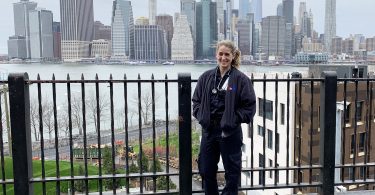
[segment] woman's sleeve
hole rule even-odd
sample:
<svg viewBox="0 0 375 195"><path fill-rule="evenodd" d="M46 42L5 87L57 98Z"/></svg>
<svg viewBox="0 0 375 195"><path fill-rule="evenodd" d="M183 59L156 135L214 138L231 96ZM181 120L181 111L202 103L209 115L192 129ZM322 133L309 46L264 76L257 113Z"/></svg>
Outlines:
<svg viewBox="0 0 375 195"><path fill-rule="evenodd" d="M199 78L196 86L194 92L192 99L193 107L193 115L196 119L197 118L198 112L200 108L201 103L202 89L202 84L203 80L201 75Z"/></svg>
<svg viewBox="0 0 375 195"><path fill-rule="evenodd" d="M240 102L238 107L237 108L236 113L240 123L249 123L252 121L256 111L256 98L253 86L249 78L246 77L245 79L242 79L241 83L242 85L240 93Z"/></svg>

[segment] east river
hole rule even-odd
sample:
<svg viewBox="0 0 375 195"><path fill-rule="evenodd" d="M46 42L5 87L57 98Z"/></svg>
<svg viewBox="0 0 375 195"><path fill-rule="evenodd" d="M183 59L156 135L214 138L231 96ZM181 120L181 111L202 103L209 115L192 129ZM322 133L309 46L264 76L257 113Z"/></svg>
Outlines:
<svg viewBox="0 0 375 195"><path fill-rule="evenodd" d="M83 73L85 80L94 80L96 73L101 80L109 80L111 73L114 80L123 80L125 73L128 80L133 80L137 79L139 74L141 79L150 80L152 73L156 79L164 79L167 73L169 79L176 79L179 73L190 73L193 80L196 79L205 71L214 68L215 64L207 65L202 64L158 65L153 64L139 65L106 65L84 64L36 64L0 64L0 79L6 80L9 73L20 73L27 72L30 80L36 80L39 73L41 80L51 80L54 73L56 80L66 80L68 73L71 80L80 80ZM124 93L128 97L128 114L129 126L137 126L139 118L138 115L138 92L137 83L128 83L128 89L125 93L123 83L114 83L113 88L113 97L114 125L116 129L123 129L124 125ZM176 83L168 83L168 96L166 96L165 83L155 83L155 119L165 121L168 115L170 121L177 119L178 104L177 87ZM252 73L288 73L307 70L307 67L285 66L266 66L244 65L239 69L250 75ZM101 130L110 129L111 125L110 102L110 89L108 81L100 84L100 97L103 101L104 106L101 118ZM58 119L67 115L62 114L67 111L67 86L65 82L61 84L56 84L56 97L57 111ZM42 84L42 100L43 104L52 103L52 84ZM95 84L85 84L85 93L86 105L95 101ZM94 132L94 121L93 112L89 104L86 108L87 132ZM71 96L81 102L82 89L80 83L71 84ZM33 83L30 87L30 98L31 104L38 105L37 85ZM142 83L142 99L151 99L151 85L149 81L148 83ZM61 131L63 125L59 124L61 137L66 135ZM44 133L44 138L49 138L49 133ZM148 116L148 121L152 120L151 112ZM166 110L166 103L168 100L168 110ZM145 106L143 100L142 107L146 107ZM191 85L194 89L195 84ZM50 137L53 138L54 132Z"/></svg>

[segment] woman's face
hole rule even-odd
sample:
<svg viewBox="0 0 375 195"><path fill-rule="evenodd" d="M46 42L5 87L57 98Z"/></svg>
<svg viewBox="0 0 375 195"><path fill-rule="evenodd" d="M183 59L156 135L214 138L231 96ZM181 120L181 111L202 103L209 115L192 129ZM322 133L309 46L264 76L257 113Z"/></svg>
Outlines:
<svg viewBox="0 0 375 195"><path fill-rule="evenodd" d="M219 47L216 54L216 58L218 63L220 67L225 69L230 68L231 65L234 57L231 49L223 45Z"/></svg>

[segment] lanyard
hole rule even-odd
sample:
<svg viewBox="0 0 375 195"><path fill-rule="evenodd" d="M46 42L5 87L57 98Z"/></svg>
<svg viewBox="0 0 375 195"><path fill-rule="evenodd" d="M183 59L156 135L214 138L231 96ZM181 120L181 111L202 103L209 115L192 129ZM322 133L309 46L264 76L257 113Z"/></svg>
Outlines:
<svg viewBox="0 0 375 195"><path fill-rule="evenodd" d="M229 85L228 84L229 77L231 72L231 68L230 71L229 69L221 79L220 77L220 80L217 86L212 89L212 93L215 94L217 94L218 91L221 83L222 83L224 78L225 78L224 82L222 89L224 88L224 89L227 87L223 87L225 86ZM216 85L217 72L218 70L216 70L214 80L215 83L214 86ZM219 67L217 68L219 69Z"/></svg>

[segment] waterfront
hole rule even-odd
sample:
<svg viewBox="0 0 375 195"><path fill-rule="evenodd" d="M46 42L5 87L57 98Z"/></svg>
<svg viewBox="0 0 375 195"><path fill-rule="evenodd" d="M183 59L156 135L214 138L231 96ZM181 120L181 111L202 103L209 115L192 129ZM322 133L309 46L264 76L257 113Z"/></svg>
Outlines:
<svg viewBox="0 0 375 195"><path fill-rule="evenodd" d="M57 80L66 80L68 73L71 80L80 80L83 73L85 80L94 80L97 73L100 80L108 80L111 73L114 79L123 79L125 73L128 80L132 80L137 79L139 73L143 80L150 80L153 73L156 79L164 79L167 73L169 79L176 79L179 73L190 73L193 79L197 79L205 71L215 67L215 65L205 65L201 64L191 65L176 65L172 66L160 65L105 65L83 64L0 64L0 71L3 79L7 80L7 73L23 72L27 72L30 80L36 80L39 73L42 80L51 80L53 73ZM122 83L114 83L113 86L114 125L116 129L123 129L124 123L123 116L124 104L124 94L126 94L128 98L129 113L128 118L130 126L138 125L138 114L137 83L128 83L127 92L124 93L124 87ZM170 120L177 120L177 100L177 83L168 83L168 95L165 94L165 82L155 83L155 113L156 120L166 121L166 112ZM250 75L252 73L289 73L297 71L306 71L307 67L277 66L265 66L243 65L240 69ZM99 84L100 98L104 100L106 105L101 117L101 128L104 130L109 129L111 124L109 103L110 97L110 90L108 82ZM62 117L67 108L67 87L66 83L57 83L56 88L57 118ZM41 84L42 104L50 104L53 96L52 84ZM95 84L85 84L85 98L88 104L92 103L95 98ZM81 83L71 83L71 89L72 99L76 99L81 102L82 88ZM95 127L94 117L91 116L93 111L88 105L87 108L87 131L92 132ZM30 84L30 98L31 104L38 105L37 101L38 97L37 88L37 84ZM150 95L151 83L141 83L142 94ZM59 124L61 137L66 135ZM44 138L49 138L48 130L45 130ZM168 110L166 110L166 101L168 101ZM6 141L6 134L3 139ZM194 89L195 84L191 85ZM50 136L53 140L54 135Z"/></svg>
<svg viewBox="0 0 375 195"><path fill-rule="evenodd" d="M69 73L71 79L81 79L81 74L84 74L85 79L94 79L97 73L100 79L109 79L109 75L112 74L114 79L123 79L125 73L128 79L137 79L138 74L140 74L142 79L149 79L153 73L156 79L164 79L166 73L169 78L173 79L177 78L177 74L185 72L191 73L193 79L197 79L203 72L216 66L215 64L191 64L161 65L150 64L138 65L106 65L84 64L40 64L35 63L31 64L0 64L0 73L25 72L29 73L29 78L34 80L39 73L42 79L51 79L54 73L57 79L66 79L66 75ZM282 73L280 72L289 73L299 71L307 70L307 67L285 66L266 66L242 65L240 69L247 73L269 73L273 72Z"/></svg>

